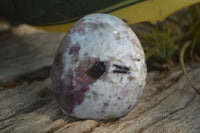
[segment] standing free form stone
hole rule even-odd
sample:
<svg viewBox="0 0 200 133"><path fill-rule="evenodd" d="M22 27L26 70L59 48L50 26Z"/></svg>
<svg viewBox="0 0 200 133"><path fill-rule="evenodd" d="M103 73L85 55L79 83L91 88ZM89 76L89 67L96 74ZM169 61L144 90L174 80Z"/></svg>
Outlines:
<svg viewBox="0 0 200 133"><path fill-rule="evenodd" d="M115 118L123 116L132 110L142 95L143 89L145 85L146 74L147 72L145 61L145 55L138 39L132 30L121 20L115 16L104 14L93 14L84 17L75 24L73 26L65 36L58 49L56 55L52 69L51 75L55 94L55 96L63 112L68 115L83 119L106 119Z"/></svg>

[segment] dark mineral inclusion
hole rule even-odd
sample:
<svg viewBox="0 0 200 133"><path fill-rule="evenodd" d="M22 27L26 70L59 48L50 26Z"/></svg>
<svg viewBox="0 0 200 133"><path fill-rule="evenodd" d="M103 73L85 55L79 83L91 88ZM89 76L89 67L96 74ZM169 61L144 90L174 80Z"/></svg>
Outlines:
<svg viewBox="0 0 200 133"><path fill-rule="evenodd" d="M98 62L95 62L91 68L87 70L86 74L90 77L95 80L99 78L101 77L99 76L102 76L106 70L106 66L104 62L100 61L96 61Z"/></svg>

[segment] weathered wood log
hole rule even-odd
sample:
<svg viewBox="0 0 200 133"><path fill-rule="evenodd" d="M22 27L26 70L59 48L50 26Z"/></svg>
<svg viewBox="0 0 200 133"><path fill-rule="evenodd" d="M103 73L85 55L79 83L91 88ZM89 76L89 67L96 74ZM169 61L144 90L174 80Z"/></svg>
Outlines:
<svg viewBox="0 0 200 133"><path fill-rule="evenodd" d="M56 50L64 35L64 34L60 33L46 32L42 31L26 25L21 25L21 26L17 28L13 28L11 32L6 33L2 33L0 39L0 55L1 59L0 68L0 83L4 83L9 80L17 79L20 76L27 73L33 72L46 66L50 66L50 64L52 64L54 53L55 55Z"/></svg>
<svg viewBox="0 0 200 133"><path fill-rule="evenodd" d="M156 71L148 73L148 82L141 99L133 110L127 115L121 118L113 120L104 120L100 121L96 120L81 120L66 116L59 110L59 106L54 98L52 88L51 81L49 77L50 66L57 47L64 35L64 34L53 33L41 31L27 26L20 26L7 33L2 34L0 37L0 78L1 82L0 97L0 132L7 133L13 132L18 133L28 132L39 133L51 132L62 133L81 133L85 132L100 133L135 133L139 132L150 133L165 133L169 132L192 133L200 133L200 97L190 86L179 68L177 68L170 73L160 73ZM189 76L195 85L200 89L200 63L193 63L189 68L188 66Z"/></svg>

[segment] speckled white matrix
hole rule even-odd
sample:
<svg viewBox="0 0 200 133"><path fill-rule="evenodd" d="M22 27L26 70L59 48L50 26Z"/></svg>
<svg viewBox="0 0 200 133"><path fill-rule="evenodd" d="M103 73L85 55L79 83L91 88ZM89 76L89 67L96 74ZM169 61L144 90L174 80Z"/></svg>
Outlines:
<svg viewBox="0 0 200 133"><path fill-rule="evenodd" d="M131 111L139 100L142 94L145 83L146 73L147 73L144 53L141 44L133 31L121 20L115 16L104 14L93 14L82 18L73 26L65 36L60 46L57 51L53 66L51 75L54 88L55 96L63 112L74 117L86 119L105 119L121 117Z"/></svg>

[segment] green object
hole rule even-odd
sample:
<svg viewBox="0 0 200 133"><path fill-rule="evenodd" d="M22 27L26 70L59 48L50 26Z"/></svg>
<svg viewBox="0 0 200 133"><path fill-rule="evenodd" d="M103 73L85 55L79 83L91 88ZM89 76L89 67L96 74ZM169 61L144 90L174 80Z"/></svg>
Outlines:
<svg viewBox="0 0 200 133"><path fill-rule="evenodd" d="M39 28L51 31L58 32L62 32L66 33L77 20L84 16L88 14L95 13L108 13L112 15L116 16L122 19L129 24L133 24L147 21L154 24L159 21L163 21L166 17L175 12L181 9L186 7L200 2L200 0L141 0L0 0L0 16L8 19L12 21L12 22L23 23L34 25Z"/></svg>
<svg viewBox="0 0 200 133"><path fill-rule="evenodd" d="M0 15L9 19L13 21L27 23L33 25L46 25L57 24L66 23L70 22L75 21L81 17L86 16L84 15L89 14L95 12L119 3L125 0L4 0L0 2ZM142 1L144 0L139 0L137 1ZM137 0L133 0L135 1L136 2Z"/></svg>

